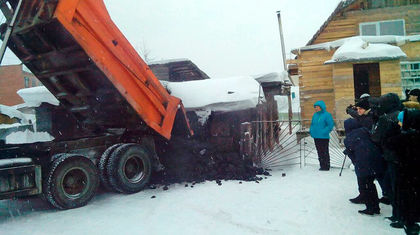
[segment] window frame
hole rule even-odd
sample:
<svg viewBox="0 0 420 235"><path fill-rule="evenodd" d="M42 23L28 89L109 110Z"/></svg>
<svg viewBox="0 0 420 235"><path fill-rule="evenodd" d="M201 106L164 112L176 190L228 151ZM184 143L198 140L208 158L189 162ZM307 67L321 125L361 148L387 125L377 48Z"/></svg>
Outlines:
<svg viewBox="0 0 420 235"><path fill-rule="evenodd" d="M31 87L36 87L37 86L37 82L35 78L31 78Z"/></svg>
<svg viewBox="0 0 420 235"><path fill-rule="evenodd" d="M389 36L387 35L380 35L380 25L381 23L390 22L402 21L403 25L403 29L404 35L395 35L398 36L406 36L406 30L405 19L397 19L393 20L385 20L381 21L367 22L359 23L359 35L362 36L373 36L371 35L362 35L362 27L365 25L373 25L373 23L376 27L376 35L374 36Z"/></svg>
<svg viewBox="0 0 420 235"><path fill-rule="evenodd" d="M30 78L28 77L24 77L24 88L29 88L30 80Z"/></svg>
<svg viewBox="0 0 420 235"><path fill-rule="evenodd" d="M420 88L420 59L419 61L415 60L417 61L401 61L400 63L401 77L401 85L403 92L403 94L405 90L408 89ZM407 73L411 75L411 73L418 74L415 76L410 76L408 77L402 75L406 74L408 74ZM411 68L413 64L417 64L419 68L417 69L415 69ZM413 85L407 85L406 81L408 81L411 80L413 81ZM403 67L407 67L408 64L410 68L409 69ZM415 82L418 81L418 83Z"/></svg>

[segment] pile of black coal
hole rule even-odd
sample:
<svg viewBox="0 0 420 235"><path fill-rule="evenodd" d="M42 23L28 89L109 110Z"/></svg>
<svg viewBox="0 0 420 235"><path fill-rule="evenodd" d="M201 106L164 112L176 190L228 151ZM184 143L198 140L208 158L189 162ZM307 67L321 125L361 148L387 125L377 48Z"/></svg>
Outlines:
<svg viewBox="0 0 420 235"><path fill-rule="evenodd" d="M192 182L193 184L207 180L215 180L220 183L223 180L259 181L263 178L256 175L269 174L262 169L254 167L251 161L242 159L239 153L233 152L221 152L216 150L216 148L207 142L193 139L179 138L173 138L170 142L160 143L160 146L165 146L165 148L159 148L158 151L159 158L165 169L159 172L152 173L151 184L155 184L168 185L173 183Z"/></svg>

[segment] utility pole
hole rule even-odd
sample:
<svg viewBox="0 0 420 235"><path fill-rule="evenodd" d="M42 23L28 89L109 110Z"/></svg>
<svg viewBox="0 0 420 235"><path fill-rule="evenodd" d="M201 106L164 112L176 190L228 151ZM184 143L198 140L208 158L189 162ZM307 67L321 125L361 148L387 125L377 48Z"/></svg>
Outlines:
<svg viewBox="0 0 420 235"><path fill-rule="evenodd" d="M282 50L283 66L285 72L287 72L286 56L285 49L283 33L282 26L281 15L280 11L277 11L277 15L279 28L280 38ZM292 131L292 121L291 121L293 117L292 104L291 92L291 88L290 84L287 84L288 108L289 128L289 132L291 135ZM289 73L288 75L289 80L291 83L291 85L294 85L293 81L290 76Z"/></svg>

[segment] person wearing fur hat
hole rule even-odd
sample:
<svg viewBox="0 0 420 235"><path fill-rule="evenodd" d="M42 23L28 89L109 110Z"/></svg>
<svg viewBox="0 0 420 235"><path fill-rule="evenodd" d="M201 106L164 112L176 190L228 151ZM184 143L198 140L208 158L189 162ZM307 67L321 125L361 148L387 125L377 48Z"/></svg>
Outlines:
<svg viewBox="0 0 420 235"><path fill-rule="evenodd" d="M403 104L406 108L413 108L419 110L420 110L420 89L417 89L417 88L408 92L407 102L406 100Z"/></svg>

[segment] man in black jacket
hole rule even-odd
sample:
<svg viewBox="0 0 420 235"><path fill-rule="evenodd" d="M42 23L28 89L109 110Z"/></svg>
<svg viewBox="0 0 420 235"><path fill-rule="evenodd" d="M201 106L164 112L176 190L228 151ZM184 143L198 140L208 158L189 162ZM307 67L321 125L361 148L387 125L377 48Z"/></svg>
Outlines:
<svg viewBox="0 0 420 235"><path fill-rule="evenodd" d="M405 230L407 234L419 234L419 227L416 223L420 218L420 196L418 192L420 188L420 172L418 168L420 165L420 159L419 155L420 151L420 110L410 109L405 109L398 117L402 127L401 134L392 137L388 139L387 144L397 152L398 156L398 174L397 176L399 184L397 187L397 203L400 207L401 222L403 222Z"/></svg>
<svg viewBox="0 0 420 235"><path fill-rule="evenodd" d="M359 210L359 213L364 214L372 215L380 213L379 202L376 187L373 180L379 175L382 175L385 167L384 161L380 153L380 149L371 140L369 134L369 130L361 126L357 120L353 119L348 119L344 121L344 125L346 136L344 143L346 148L345 153L348 155L355 167L355 172L357 176L360 194L359 197L363 199L363 203L367 206L365 210Z"/></svg>
<svg viewBox="0 0 420 235"><path fill-rule="evenodd" d="M370 97L367 93L361 96L361 97L355 105L351 107L349 106L346 111L360 126L360 127L365 128L368 132L372 129L374 122L373 113L370 107ZM381 187L383 197L379 201L385 204L390 204L389 195L389 190L390 186L384 180L384 173L376 173L374 176L378 181ZM364 182L360 181L360 177L357 177L359 191L359 195L357 197L350 199L349 198L350 202L357 204L362 204L366 202L366 199L363 194Z"/></svg>
<svg viewBox="0 0 420 235"><path fill-rule="evenodd" d="M398 183L398 157L396 151L387 144L387 138L400 134L400 128L398 124L398 115L402 108L402 106L398 95L391 93L380 96L376 112L379 116L377 123L374 125L371 136L372 141L382 148L382 154L387 164L386 178L389 178L390 188L390 193L392 208L392 216L388 218L392 221L391 226L402 228L403 226L400 215L398 201L396 197L399 193L396 193Z"/></svg>

